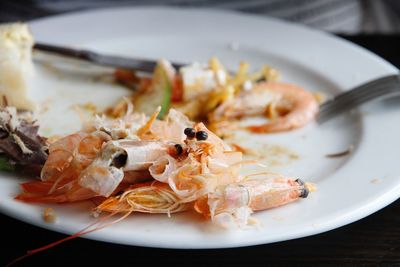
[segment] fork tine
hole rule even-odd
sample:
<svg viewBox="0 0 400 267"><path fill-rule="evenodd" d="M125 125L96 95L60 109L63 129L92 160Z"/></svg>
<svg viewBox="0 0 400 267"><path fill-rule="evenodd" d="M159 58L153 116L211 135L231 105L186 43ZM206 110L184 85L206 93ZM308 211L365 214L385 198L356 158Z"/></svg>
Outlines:
<svg viewBox="0 0 400 267"><path fill-rule="evenodd" d="M357 95L340 99L339 101L332 102L325 106L321 110L318 118L318 122L321 123L333 116L338 114L342 112L356 107L368 101L388 94L394 91L392 87L386 87L382 88L377 88L380 90L375 91L371 90L367 92L363 92Z"/></svg>
<svg viewBox="0 0 400 267"><path fill-rule="evenodd" d="M368 100L388 93L393 90L393 83L385 83L375 86L377 87L369 86L363 87L359 89L359 87L351 92L343 94L334 99L334 100L322 105L321 109L322 113L330 108L337 108L343 105L346 105L350 103L358 104L359 103L363 103Z"/></svg>
<svg viewBox="0 0 400 267"><path fill-rule="evenodd" d="M356 88L341 94L330 100L324 103L320 107L320 111L316 121L321 124L333 116L347 110L355 107L368 101L391 93L396 92L400 93L400 80L398 75L391 75L368 82L357 87Z"/></svg>
<svg viewBox="0 0 400 267"><path fill-rule="evenodd" d="M389 87L381 89L379 92L373 91L371 91L367 94L361 94L357 96L350 98L342 99L342 101L333 103L330 105L321 110L318 118L318 122L322 122L337 114L355 107L368 101L379 97L387 94L393 91L392 88Z"/></svg>
<svg viewBox="0 0 400 267"><path fill-rule="evenodd" d="M353 97L357 97L362 94L369 92L370 90L375 91L379 91L378 88L380 87L384 87L389 84L389 85L393 83L393 78L391 75L390 77L386 77L376 80L372 81L357 87L352 90L346 92L334 98L334 101L341 101L341 99L345 99Z"/></svg>
<svg viewBox="0 0 400 267"><path fill-rule="evenodd" d="M378 88L385 87L388 85L394 84L394 83L398 82L398 80L397 76L387 76L361 85L351 90L341 94L337 96L333 99L321 105L322 106L327 106L336 101L342 101L342 99L345 99L353 97L357 97L361 94L363 94L370 91L370 90L375 91L379 91Z"/></svg>
<svg viewBox="0 0 400 267"><path fill-rule="evenodd" d="M152 60L137 58L131 58L120 56L107 55L88 50L75 49L68 47L59 46L43 43L37 43L34 45L34 49L59 55L74 58L81 60L87 61L98 65L119 68L126 69L137 70L145 72L152 73L157 63L156 61ZM185 64L175 62L171 62L171 63L177 70Z"/></svg>

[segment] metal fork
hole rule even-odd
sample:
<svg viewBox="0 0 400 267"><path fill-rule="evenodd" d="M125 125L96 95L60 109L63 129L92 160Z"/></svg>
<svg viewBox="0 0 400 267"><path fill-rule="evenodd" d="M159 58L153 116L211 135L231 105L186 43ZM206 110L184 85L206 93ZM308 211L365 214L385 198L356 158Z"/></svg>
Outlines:
<svg viewBox="0 0 400 267"><path fill-rule="evenodd" d="M400 95L400 75L390 75L384 77L373 80L356 87L355 88L340 94L322 104L321 104L318 116L317 117L317 122L321 124L322 123L337 115L356 107L364 103L380 97L392 95Z"/></svg>
<svg viewBox="0 0 400 267"><path fill-rule="evenodd" d="M121 56L106 55L87 50L75 49L69 47L59 46L49 44L41 43L37 43L34 45L34 49L54 54L73 58L90 62L97 65L125 69L135 70L152 73L157 63L157 62L153 60L123 57ZM179 68L183 66L183 64L177 63L175 62L171 64L176 68Z"/></svg>

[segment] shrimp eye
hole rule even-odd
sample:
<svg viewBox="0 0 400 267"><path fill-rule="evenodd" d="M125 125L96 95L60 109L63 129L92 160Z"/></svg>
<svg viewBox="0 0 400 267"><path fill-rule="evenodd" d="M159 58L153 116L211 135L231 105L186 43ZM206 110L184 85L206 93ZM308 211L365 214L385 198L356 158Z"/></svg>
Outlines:
<svg viewBox="0 0 400 267"><path fill-rule="evenodd" d="M181 145L179 144L175 144L175 146L174 146L178 155L181 155L183 153L183 149Z"/></svg>
<svg viewBox="0 0 400 267"><path fill-rule="evenodd" d="M195 137L196 135L196 133L194 129L192 128L185 128L184 133L187 137L191 139Z"/></svg>
<svg viewBox="0 0 400 267"><path fill-rule="evenodd" d="M8 137L9 133L8 135L8 132L2 129L0 129L0 138L2 139Z"/></svg>
<svg viewBox="0 0 400 267"><path fill-rule="evenodd" d="M200 131L196 132L196 139L199 140L207 140L208 136L207 132L203 131Z"/></svg>
<svg viewBox="0 0 400 267"><path fill-rule="evenodd" d="M124 153L122 153L113 158L112 162L112 166L115 166L116 168L120 168L126 165L127 160L127 156L126 152Z"/></svg>
<svg viewBox="0 0 400 267"><path fill-rule="evenodd" d="M303 181L300 179L296 179L295 182L302 186L303 185L305 184L304 181Z"/></svg>
<svg viewBox="0 0 400 267"><path fill-rule="evenodd" d="M307 198L308 194L309 194L309 190L307 188L303 188L305 189L302 189L299 196L302 198Z"/></svg>
<svg viewBox="0 0 400 267"><path fill-rule="evenodd" d="M117 196L121 196L124 192L125 191L121 190L119 191L114 195Z"/></svg>

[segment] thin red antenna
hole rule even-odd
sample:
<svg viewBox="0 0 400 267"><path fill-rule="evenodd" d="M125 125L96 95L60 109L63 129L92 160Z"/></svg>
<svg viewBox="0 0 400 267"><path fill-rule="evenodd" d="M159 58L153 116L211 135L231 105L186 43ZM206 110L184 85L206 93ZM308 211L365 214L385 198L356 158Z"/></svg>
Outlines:
<svg viewBox="0 0 400 267"><path fill-rule="evenodd" d="M103 224L104 225L99 225L102 222L112 217L118 213L119 212L114 212L104 217L89 225L83 229L78 232L67 237L49 244L39 248L27 251L28 252L24 255L15 259L6 265L6 267L9 267L20 261L33 255L52 248L65 242L82 236L89 233L100 230L107 227L112 225L121 221L130 215L133 211L132 209L131 211L129 211L120 218L117 219L111 222ZM96 227L92 229L88 228L94 227L95 225Z"/></svg>

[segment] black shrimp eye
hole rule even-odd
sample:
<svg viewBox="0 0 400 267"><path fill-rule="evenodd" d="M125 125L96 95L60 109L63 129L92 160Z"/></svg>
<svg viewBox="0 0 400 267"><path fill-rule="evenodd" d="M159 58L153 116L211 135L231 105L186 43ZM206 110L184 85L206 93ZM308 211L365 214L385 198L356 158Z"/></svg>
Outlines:
<svg viewBox="0 0 400 267"><path fill-rule="evenodd" d="M303 181L300 179L296 179L295 182L299 184L301 186L305 184L304 181Z"/></svg>
<svg viewBox="0 0 400 267"><path fill-rule="evenodd" d="M303 189L302 188L299 196L302 198L307 198L308 194L309 194L309 190L306 188Z"/></svg>
<svg viewBox="0 0 400 267"><path fill-rule="evenodd" d="M196 139L199 140L207 140L208 136L207 132L203 131L200 131L196 132Z"/></svg>
<svg viewBox="0 0 400 267"><path fill-rule="evenodd" d="M119 196L120 196L125 192L121 190L119 191L114 195Z"/></svg>
<svg viewBox="0 0 400 267"><path fill-rule="evenodd" d="M185 128L184 133L188 138L194 138L196 135L196 133L194 129L192 128Z"/></svg>
<svg viewBox="0 0 400 267"><path fill-rule="evenodd" d="M181 145L179 144L175 144L175 146L174 146L178 155L181 155L183 153L183 149Z"/></svg>

